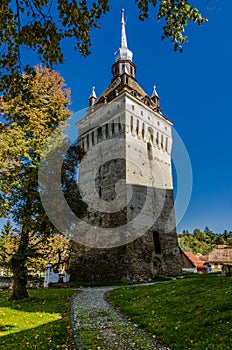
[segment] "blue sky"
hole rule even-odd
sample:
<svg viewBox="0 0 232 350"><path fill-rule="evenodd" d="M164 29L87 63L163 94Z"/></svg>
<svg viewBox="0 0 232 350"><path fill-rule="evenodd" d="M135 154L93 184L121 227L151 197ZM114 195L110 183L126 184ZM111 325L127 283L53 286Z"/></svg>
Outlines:
<svg viewBox="0 0 232 350"><path fill-rule="evenodd" d="M114 52L118 49L120 42L120 27L121 7L125 8L127 23L127 35L128 45L134 54L133 60L137 67L137 81L150 96L154 83L157 88L163 113L174 122L174 126L184 142L190 157L193 173L193 189L190 203L185 215L178 226L178 233L185 229L192 230L197 227L203 229L206 225L216 232L221 232L225 229L232 230L231 214L232 210L232 188L231 175L232 171L231 148L232 115L231 111L232 91L232 33L230 24L232 9L232 0L191 0L192 4L199 7L204 15L210 19L208 23L201 26L190 24L185 33L189 36L189 42L185 44L183 53L174 52L171 43L167 40L161 42L162 25L156 21L154 10L150 19L141 23L137 18L137 8L133 0L116 0L111 2L111 11L101 19L101 29L92 32L92 54L85 59L72 50L70 45L65 44L66 62L61 66L57 66L56 70L61 73L72 92L72 102L71 109L75 112L87 106L92 85L96 85L96 92L99 96L111 81L111 66L114 61Z"/></svg>
<svg viewBox="0 0 232 350"><path fill-rule="evenodd" d="M161 100L161 106L164 114L174 122L174 126L184 142L189 154L193 171L193 189L190 203L186 213L178 227L179 233L184 229L192 230L197 227L203 229L207 225L214 231L219 232L225 229L232 230L231 214L232 210L232 188L231 175L232 171L231 154L231 141L232 119L231 107L232 93L232 33L229 24L231 20L232 6L231 0L217 0L201 1L192 0L193 4L200 7L203 14L208 17L209 22L203 26L189 25L186 31L190 41L185 44L183 53L175 53L172 48L172 44L167 40L161 41L161 25L155 21L154 12L150 19L141 23L137 19L137 9L132 0L117 1L111 1L111 11L101 21L101 30L94 31L92 37L93 41L92 54L85 59L75 54L66 47L67 61L62 67L57 67L72 90L72 109L75 111L85 107L90 94L92 85L96 85L96 91L99 96L111 81L111 66L114 61L114 52L118 49L120 41L120 11L123 6L126 10L128 47L134 52L133 60L137 66L137 80L147 93L151 95L153 85L156 84Z"/></svg>

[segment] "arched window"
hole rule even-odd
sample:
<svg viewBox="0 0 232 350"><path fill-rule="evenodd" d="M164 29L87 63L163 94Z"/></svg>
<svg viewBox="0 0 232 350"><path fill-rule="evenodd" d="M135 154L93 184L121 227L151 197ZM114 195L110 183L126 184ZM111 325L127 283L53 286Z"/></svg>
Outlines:
<svg viewBox="0 0 232 350"><path fill-rule="evenodd" d="M139 133L139 120L137 119L136 131L137 137Z"/></svg>
<svg viewBox="0 0 232 350"><path fill-rule="evenodd" d="M138 94L137 93L134 89L132 92L132 95L135 97L137 97ZM133 107L135 106L131 106ZM135 108L131 108L133 109Z"/></svg>
<svg viewBox="0 0 232 350"><path fill-rule="evenodd" d="M147 149L148 159L151 160L153 159L152 150L152 146L150 142L148 142L147 145Z"/></svg>
<svg viewBox="0 0 232 350"><path fill-rule="evenodd" d="M166 137L166 141L165 148L166 152L168 152L168 137Z"/></svg>
<svg viewBox="0 0 232 350"><path fill-rule="evenodd" d="M162 134L161 137L161 148L164 149L164 144L163 143L164 139Z"/></svg>
<svg viewBox="0 0 232 350"><path fill-rule="evenodd" d="M142 140L144 140L145 134L145 125L143 122L142 127Z"/></svg>
<svg viewBox="0 0 232 350"><path fill-rule="evenodd" d="M153 239L154 243L155 251L156 254L160 254L161 252L160 240L159 233L156 231L154 231L153 234Z"/></svg>
<svg viewBox="0 0 232 350"><path fill-rule="evenodd" d="M108 128L108 124L105 124L105 138L108 139L109 133Z"/></svg>
<svg viewBox="0 0 232 350"><path fill-rule="evenodd" d="M99 127L97 130L97 142L101 142L102 140L103 135L102 134L102 127Z"/></svg>
<svg viewBox="0 0 232 350"><path fill-rule="evenodd" d="M94 131L92 131L92 144L93 146L95 142L94 135Z"/></svg>
<svg viewBox="0 0 232 350"><path fill-rule="evenodd" d="M114 121L112 121L112 136L115 136L115 128Z"/></svg>
<svg viewBox="0 0 232 350"><path fill-rule="evenodd" d="M152 128L150 127L148 127L148 131L150 136L151 143L153 144L154 140L154 133Z"/></svg>
<svg viewBox="0 0 232 350"><path fill-rule="evenodd" d="M122 128L121 127L120 117L118 117L118 132L120 133Z"/></svg>
<svg viewBox="0 0 232 350"><path fill-rule="evenodd" d="M157 132L156 141L157 146L159 147L159 132Z"/></svg>
<svg viewBox="0 0 232 350"><path fill-rule="evenodd" d="M133 117L131 114L130 121L130 128L132 134L133 131Z"/></svg>
<svg viewBox="0 0 232 350"><path fill-rule="evenodd" d="M87 142L87 151L89 148L89 135L88 133L86 138Z"/></svg>

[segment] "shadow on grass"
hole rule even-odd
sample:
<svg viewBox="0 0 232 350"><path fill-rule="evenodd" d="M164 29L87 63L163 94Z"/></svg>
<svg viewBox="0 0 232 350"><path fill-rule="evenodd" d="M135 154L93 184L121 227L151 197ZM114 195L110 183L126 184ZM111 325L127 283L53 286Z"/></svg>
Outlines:
<svg viewBox="0 0 232 350"><path fill-rule="evenodd" d="M38 349L42 350L55 349L59 348L68 349L66 344L67 336L67 330L63 320L57 320L34 328L19 332L1 336L0 339L1 346L1 350Z"/></svg>
<svg viewBox="0 0 232 350"><path fill-rule="evenodd" d="M77 293L77 291L68 290L52 289L39 289L35 290L29 290L29 295L30 299L19 300L15 301L9 301L8 299L12 293L8 291L6 293L5 291L0 293L0 302L1 308L4 307L25 312L29 312L52 313L60 313L62 314L67 311L70 299L73 294Z"/></svg>
<svg viewBox="0 0 232 350"><path fill-rule="evenodd" d="M5 332L13 328L15 328L15 326L11 325L6 325L8 324L4 325L0 325L0 332L4 332L5 330Z"/></svg>
<svg viewBox="0 0 232 350"><path fill-rule="evenodd" d="M30 349L51 350L59 348L73 350L73 338L71 328L69 322L69 306L71 296L77 291L67 290L29 290L30 299L19 301L9 301L10 292L0 292L0 317L1 315L0 338L1 350L22 349Z"/></svg>

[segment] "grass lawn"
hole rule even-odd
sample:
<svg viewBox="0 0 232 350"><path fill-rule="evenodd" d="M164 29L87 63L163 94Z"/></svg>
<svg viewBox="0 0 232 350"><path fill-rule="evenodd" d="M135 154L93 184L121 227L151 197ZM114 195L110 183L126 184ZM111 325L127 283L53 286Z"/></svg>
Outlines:
<svg viewBox="0 0 232 350"><path fill-rule="evenodd" d="M231 349L232 330L232 279L227 277L212 274L210 275L196 275L186 278L145 287L131 287L114 290L109 293L108 298L121 312L155 338L173 350L227 350Z"/></svg>
<svg viewBox="0 0 232 350"><path fill-rule="evenodd" d="M69 322L69 307L70 297L77 292L69 289L41 289L37 290L29 290L31 300L17 301L12 302L7 300L11 292L0 292L0 346L1 350L39 349L40 350L68 349L70 350L75 349L73 337Z"/></svg>

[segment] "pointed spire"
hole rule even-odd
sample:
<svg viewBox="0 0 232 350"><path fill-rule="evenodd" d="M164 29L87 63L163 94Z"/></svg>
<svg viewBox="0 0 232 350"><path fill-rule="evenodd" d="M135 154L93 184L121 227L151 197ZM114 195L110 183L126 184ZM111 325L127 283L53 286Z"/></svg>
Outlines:
<svg viewBox="0 0 232 350"><path fill-rule="evenodd" d="M116 53L115 58L116 56L116 61L121 60L127 60L132 61L133 53L129 50L127 46L126 31L125 26L124 9L122 9L121 29L121 46Z"/></svg>
<svg viewBox="0 0 232 350"><path fill-rule="evenodd" d="M158 94L156 90L156 86L154 84L153 88L153 92L151 96L151 101L152 99L154 103L159 107L159 101L160 99Z"/></svg>
<svg viewBox="0 0 232 350"><path fill-rule="evenodd" d="M95 86L93 86L92 89L91 95L89 97L89 106L90 106L94 105L97 99L96 93L95 90Z"/></svg>
<svg viewBox="0 0 232 350"><path fill-rule="evenodd" d="M159 96L156 90L156 86L154 84L153 88L153 92L151 97L155 97L159 98Z"/></svg>
<svg viewBox="0 0 232 350"><path fill-rule="evenodd" d="M89 98L93 97L96 98L97 98L95 90L95 86L92 87L92 92Z"/></svg>
<svg viewBox="0 0 232 350"><path fill-rule="evenodd" d="M121 48L127 48L127 40L126 36L125 23L124 14L125 10L123 9L121 10L122 14L121 27Z"/></svg>

